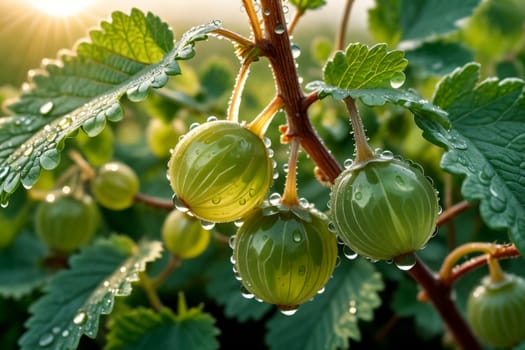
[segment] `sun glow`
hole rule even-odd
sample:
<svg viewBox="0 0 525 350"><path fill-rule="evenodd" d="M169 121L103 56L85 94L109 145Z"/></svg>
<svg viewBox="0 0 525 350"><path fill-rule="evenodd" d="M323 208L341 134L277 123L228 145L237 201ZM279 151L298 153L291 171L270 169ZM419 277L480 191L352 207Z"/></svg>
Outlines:
<svg viewBox="0 0 525 350"><path fill-rule="evenodd" d="M25 0L33 9L50 16L57 17L68 17L77 14L86 9L93 4L96 0Z"/></svg>

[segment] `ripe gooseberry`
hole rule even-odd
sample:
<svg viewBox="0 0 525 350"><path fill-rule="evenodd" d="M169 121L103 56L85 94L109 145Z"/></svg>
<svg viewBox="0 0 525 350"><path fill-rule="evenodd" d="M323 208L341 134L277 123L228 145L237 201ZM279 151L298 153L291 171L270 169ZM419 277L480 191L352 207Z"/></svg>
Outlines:
<svg viewBox="0 0 525 350"><path fill-rule="evenodd" d="M172 188L176 195L177 205L180 209L188 210L199 219L211 222L226 222L238 220L248 214L262 203L273 180L273 166L267 149L263 141L254 133L236 122L215 120L204 123L190 130L176 146L169 161L168 168L168 176Z"/></svg>
<svg viewBox="0 0 525 350"><path fill-rule="evenodd" d="M332 188L330 202L331 216L337 232L346 245L358 254L373 260L393 260L401 267L398 261L402 261L424 246L431 237L435 229L439 208L437 193L430 182L419 168L411 163L393 158L384 159L378 157L358 166L348 168L339 175Z"/></svg>
<svg viewBox="0 0 525 350"><path fill-rule="evenodd" d="M524 323L525 325L525 279L519 276L511 274L505 274L503 281L493 282L489 276L484 277L479 285L474 288L469 296L467 304L467 319L474 333L479 339L488 344L496 347L509 348L525 340Z"/></svg>
<svg viewBox="0 0 525 350"><path fill-rule="evenodd" d="M170 155L170 151L176 144L180 135L177 131L173 123L169 123L153 117L149 122L146 131L146 138L149 148L153 154L159 158L166 158Z"/></svg>
<svg viewBox="0 0 525 350"><path fill-rule="evenodd" d="M283 205L275 206L266 203L260 208L247 217L234 238L233 256L237 273L240 277L244 287L257 298L269 303L277 305L283 312L293 312L302 304L314 297L326 284L332 274L336 264L337 254L337 243L335 234L328 230L328 220L325 215L311 207L307 208L299 206L288 207Z"/></svg>
<svg viewBox="0 0 525 350"><path fill-rule="evenodd" d="M211 235L209 231L203 228L199 221L193 218L188 215L177 210L174 210L169 213L164 222L161 230L163 240L166 246L167 250L176 256L181 259L188 259L196 257L204 252L209 243Z"/></svg>
<svg viewBox="0 0 525 350"><path fill-rule="evenodd" d="M109 209L116 210L122 210L128 208L133 204L134 198L139 190L139 179L135 171L124 163L114 161L105 164L99 168L96 176L91 182L91 190L96 200L103 206Z"/></svg>
<svg viewBox="0 0 525 350"><path fill-rule="evenodd" d="M42 241L52 250L62 253L69 253L89 243L95 233L99 223L100 219L98 208L92 197L86 194L80 195L73 193L57 192L49 194L43 202L39 203L36 211L35 226L35 231Z"/></svg>

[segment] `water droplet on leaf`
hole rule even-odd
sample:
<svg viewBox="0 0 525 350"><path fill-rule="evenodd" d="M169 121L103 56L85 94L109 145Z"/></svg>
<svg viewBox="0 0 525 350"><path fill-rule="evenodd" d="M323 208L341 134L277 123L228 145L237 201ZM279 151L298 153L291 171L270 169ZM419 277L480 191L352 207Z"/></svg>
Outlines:
<svg viewBox="0 0 525 350"><path fill-rule="evenodd" d="M390 84L392 88L396 89L400 87L404 84L406 77L404 73L403 72L399 72L395 74L394 75L390 80Z"/></svg>
<svg viewBox="0 0 525 350"><path fill-rule="evenodd" d="M87 321L88 317L87 313L84 311L80 311L74 316L73 321L73 323L76 325L81 325L85 323Z"/></svg>
<svg viewBox="0 0 525 350"><path fill-rule="evenodd" d="M38 343L41 347L46 347L52 344L55 338L52 333L48 333L41 336Z"/></svg>
<svg viewBox="0 0 525 350"><path fill-rule="evenodd" d="M52 108L53 110L54 105L52 101L48 101L41 106L39 110L41 114L45 115L51 112Z"/></svg>

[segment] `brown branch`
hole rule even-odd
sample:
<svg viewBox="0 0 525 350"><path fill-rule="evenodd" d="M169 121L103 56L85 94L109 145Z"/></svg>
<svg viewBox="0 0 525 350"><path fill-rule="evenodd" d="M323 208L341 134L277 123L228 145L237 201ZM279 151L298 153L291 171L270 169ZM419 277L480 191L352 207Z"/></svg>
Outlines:
<svg viewBox="0 0 525 350"><path fill-rule="evenodd" d="M408 270L409 275L422 287L432 302L435 308L462 349L467 350L481 350L482 348L478 341L474 336L460 313L451 297L450 288L441 283L419 258L416 259L416 264L412 269Z"/></svg>
<svg viewBox="0 0 525 350"><path fill-rule="evenodd" d="M459 214L474 206L475 205L467 201L462 201L446 209L439 217L437 221L437 225L440 226L447 222L451 220Z"/></svg>
<svg viewBox="0 0 525 350"><path fill-rule="evenodd" d="M462 276L471 271L479 267L486 265L488 261L489 254L485 254L480 256L475 257L457 266L453 269L451 274L449 278L445 281L443 283L450 286L458 279ZM510 244L508 245L503 245L497 248L490 256L495 259L504 259L520 257L521 255L514 244Z"/></svg>
<svg viewBox="0 0 525 350"><path fill-rule="evenodd" d="M143 203L151 207L156 208L170 210L174 209L174 205L172 200L152 196L141 193L137 193L134 198L134 201Z"/></svg>
<svg viewBox="0 0 525 350"><path fill-rule="evenodd" d="M282 99L288 122L288 138L299 138L302 147L309 155L312 160L329 181L333 182L342 170L337 161L323 143L314 129L308 117L306 98L301 88L293 56L290 47L290 38L285 26L286 21L281 1L277 0L261 0L261 6L270 14L263 17L265 32L265 39L256 43L264 56L268 57L275 78L277 93Z"/></svg>

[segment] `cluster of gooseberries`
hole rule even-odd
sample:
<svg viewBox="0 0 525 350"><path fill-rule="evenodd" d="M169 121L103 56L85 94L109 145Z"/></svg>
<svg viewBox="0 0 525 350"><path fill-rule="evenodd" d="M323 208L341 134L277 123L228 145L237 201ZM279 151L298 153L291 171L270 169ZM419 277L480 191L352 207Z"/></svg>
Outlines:
<svg viewBox="0 0 525 350"><path fill-rule="evenodd" d="M320 212L312 204L297 200L296 193L286 198L266 199L272 183L273 165L268 147L262 138L247 126L233 121L213 119L190 130L174 148L168 164L168 177L174 193L174 201L177 208L201 221L207 228L208 224L236 221L240 224L232 243L234 268L245 295L277 305L283 312L291 314L303 303L313 298L326 284L335 269L338 253L337 236L354 252L372 260L394 260L398 266L408 269L413 265L414 253L426 244L435 230L439 208L437 193L418 165L394 157L387 152L373 153L358 160L339 175L332 187L329 216ZM295 187L295 176L292 182L285 185ZM289 164L290 169L295 169L295 164Z"/></svg>

